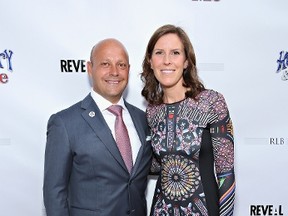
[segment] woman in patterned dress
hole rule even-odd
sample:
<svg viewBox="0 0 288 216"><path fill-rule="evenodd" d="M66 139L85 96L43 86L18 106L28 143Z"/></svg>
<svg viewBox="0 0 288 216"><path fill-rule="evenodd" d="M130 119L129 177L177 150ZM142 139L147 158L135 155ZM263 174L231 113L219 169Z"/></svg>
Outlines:
<svg viewBox="0 0 288 216"><path fill-rule="evenodd" d="M232 124L227 106L223 95L213 90L205 89L197 74L195 53L189 38L182 28L172 25L164 25L155 31L148 43L143 64L143 70L141 77L144 83L142 94L148 102L147 113L148 122L151 129L151 144L153 148L154 158L151 172L159 175L156 186L151 209L151 216L227 216L233 215L235 188L234 161L234 145Z"/></svg>

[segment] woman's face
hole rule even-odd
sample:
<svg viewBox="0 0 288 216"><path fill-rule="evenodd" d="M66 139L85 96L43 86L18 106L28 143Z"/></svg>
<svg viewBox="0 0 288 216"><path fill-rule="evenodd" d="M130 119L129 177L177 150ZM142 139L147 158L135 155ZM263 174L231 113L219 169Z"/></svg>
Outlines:
<svg viewBox="0 0 288 216"><path fill-rule="evenodd" d="M182 76L184 69L186 69L188 65L188 61L187 61L183 45L178 35L173 33L169 33L159 38L155 45L151 56L150 63L153 70L156 78L162 86L163 90L169 88L176 88L178 87L183 88L183 76Z"/></svg>

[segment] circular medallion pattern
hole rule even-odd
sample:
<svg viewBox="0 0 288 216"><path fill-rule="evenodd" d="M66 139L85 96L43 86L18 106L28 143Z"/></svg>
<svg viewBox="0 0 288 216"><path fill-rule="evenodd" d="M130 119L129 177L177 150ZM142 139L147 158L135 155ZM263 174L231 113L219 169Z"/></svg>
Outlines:
<svg viewBox="0 0 288 216"><path fill-rule="evenodd" d="M161 183L163 192L168 199L175 201L182 201L192 196L199 186L200 182L200 175L199 170L196 165L192 163L192 161L180 155L164 155L162 162L163 167L162 174L162 179Z"/></svg>

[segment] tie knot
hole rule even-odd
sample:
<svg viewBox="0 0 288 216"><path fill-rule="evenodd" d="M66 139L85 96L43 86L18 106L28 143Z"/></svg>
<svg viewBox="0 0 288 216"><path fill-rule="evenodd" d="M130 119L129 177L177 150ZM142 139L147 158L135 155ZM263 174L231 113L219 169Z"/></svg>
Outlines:
<svg viewBox="0 0 288 216"><path fill-rule="evenodd" d="M120 105L110 105L112 106L108 107L108 111L109 111L115 115L118 116L122 116L122 106Z"/></svg>

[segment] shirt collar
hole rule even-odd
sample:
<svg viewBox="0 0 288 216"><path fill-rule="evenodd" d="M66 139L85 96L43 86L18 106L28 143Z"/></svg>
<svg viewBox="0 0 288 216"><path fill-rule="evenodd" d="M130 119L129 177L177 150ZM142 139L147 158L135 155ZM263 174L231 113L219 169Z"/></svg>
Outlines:
<svg viewBox="0 0 288 216"><path fill-rule="evenodd" d="M109 106L113 105L112 103L99 94L93 90L93 87L91 90L91 95L93 99L99 108L101 112L105 111ZM117 104L117 105L121 105L124 110L127 110L125 105L123 97L121 97Z"/></svg>

